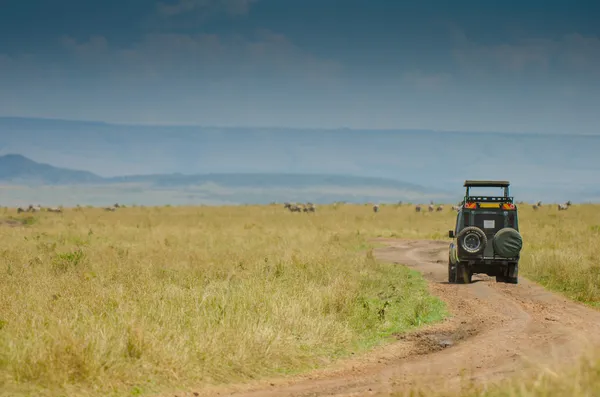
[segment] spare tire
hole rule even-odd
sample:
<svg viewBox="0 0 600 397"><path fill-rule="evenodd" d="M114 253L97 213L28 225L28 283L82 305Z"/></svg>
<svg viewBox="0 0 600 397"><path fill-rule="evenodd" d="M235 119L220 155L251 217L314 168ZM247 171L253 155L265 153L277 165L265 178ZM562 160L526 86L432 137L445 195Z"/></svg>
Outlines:
<svg viewBox="0 0 600 397"><path fill-rule="evenodd" d="M487 238L484 232L479 228L474 226L470 226L465 228L460 231L457 237L457 241L460 246L462 250L469 254L477 254L483 251L488 243Z"/></svg>
<svg viewBox="0 0 600 397"><path fill-rule="evenodd" d="M507 227L500 230L496 233L492 241L493 245L494 251L497 255L507 258L513 258L518 256L522 248L523 244L522 236L520 234L516 229Z"/></svg>

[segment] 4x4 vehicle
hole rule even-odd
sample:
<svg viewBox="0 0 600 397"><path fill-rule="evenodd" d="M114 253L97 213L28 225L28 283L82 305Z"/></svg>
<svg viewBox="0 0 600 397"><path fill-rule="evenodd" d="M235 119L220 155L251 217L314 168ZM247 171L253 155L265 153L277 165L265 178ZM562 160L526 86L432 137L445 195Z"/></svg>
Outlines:
<svg viewBox="0 0 600 397"><path fill-rule="evenodd" d="M449 246L448 283L470 283L474 273L483 273L496 278L497 282L518 284L518 266L523 242L518 223L518 211L513 199L509 194L510 183L506 181L478 181L468 180L463 184L466 189L466 193L457 215L455 229L449 231L449 238L453 239ZM502 196L484 196L472 195L470 190L474 188L500 188L504 191Z"/></svg>

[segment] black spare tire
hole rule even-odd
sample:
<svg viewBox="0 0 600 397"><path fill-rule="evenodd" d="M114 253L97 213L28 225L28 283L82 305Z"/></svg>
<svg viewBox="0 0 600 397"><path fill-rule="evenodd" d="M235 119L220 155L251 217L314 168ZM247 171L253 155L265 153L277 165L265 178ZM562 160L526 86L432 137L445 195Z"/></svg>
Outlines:
<svg viewBox="0 0 600 397"><path fill-rule="evenodd" d="M503 228L496 233L492 241L494 250L497 255L507 258L513 258L518 256L522 248L523 244L522 236L520 234L516 229L512 228Z"/></svg>
<svg viewBox="0 0 600 397"><path fill-rule="evenodd" d="M474 226L470 226L465 228L460 231L457 237L457 241L460 246L462 250L469 254L477 254L483 251L487 244L487 238L484 232L479 228Z"/></svg>

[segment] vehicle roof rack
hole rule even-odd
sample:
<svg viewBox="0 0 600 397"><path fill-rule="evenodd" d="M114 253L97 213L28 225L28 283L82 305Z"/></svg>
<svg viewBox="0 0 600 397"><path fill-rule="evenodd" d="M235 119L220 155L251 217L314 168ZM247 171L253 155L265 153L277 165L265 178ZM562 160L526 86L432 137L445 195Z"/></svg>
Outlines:
<svg viewBox="0 0 600 397"><path fill-rule="evenodd" d="M464 184L466 188L465 197L465 202L476 202L499 203L513 203L513 199L510 195L509 189L510 183L509 181L488 180L466 180ZM498 187L503 189L503 196L472 195L470 189L474 187Z"/></svg>
<svg viewBox="0 0 600 397"><path fill-rule="evenodd" d="M479 180L466 180L464 183L464 187L507 187L511 186L509 181Z"/></svg>
<svg viewBox="0 0 600 397"><path fill-rule="evenodd" d="M507 196L474 196L468 195L470 196L465 196L465 202L469 202L500 203L513 203L514 199L513 197Z"/></svg>

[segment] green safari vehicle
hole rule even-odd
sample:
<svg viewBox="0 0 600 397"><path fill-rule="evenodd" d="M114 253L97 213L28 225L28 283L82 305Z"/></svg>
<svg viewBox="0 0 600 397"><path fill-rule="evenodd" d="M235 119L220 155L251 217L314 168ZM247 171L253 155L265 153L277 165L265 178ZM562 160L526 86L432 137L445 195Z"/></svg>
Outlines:
<svg viewBox="0 0 600 397"><path fill-rule="evenodd" d="M495 277L497 282L518 284L518 266L523 243L522 237L519 232L518 215L518 209L509 193L510 182L506 181L483 181L467 180L464 184L466 193L458 211L454 230L449 230L449 238L453 239L449 246L448 277L448 283L471 283L473 274L477 273ZM472 195L472 188L500 188L503 194L497 196L481 195Z"/></svg>

